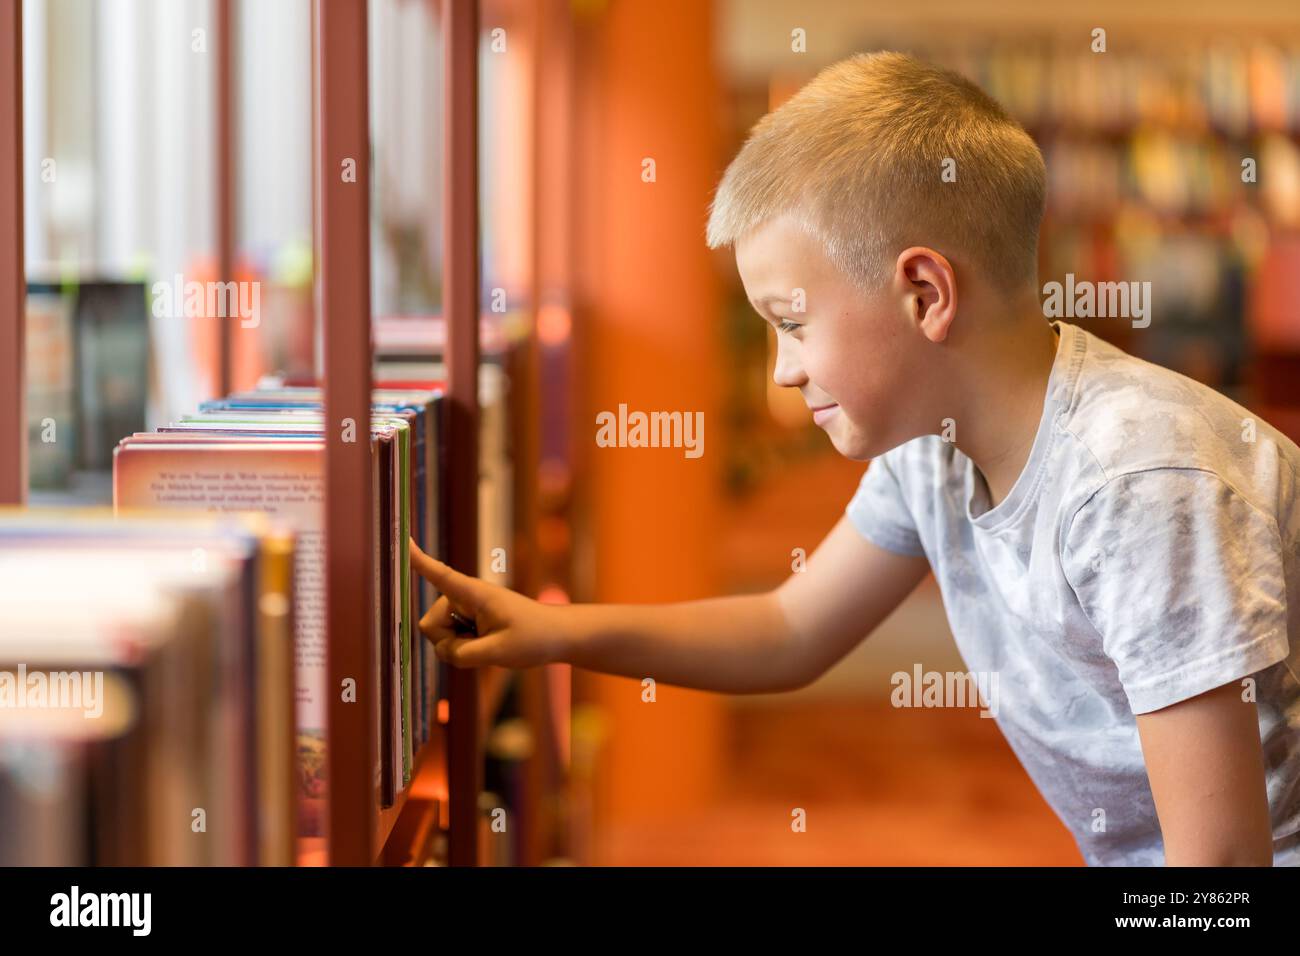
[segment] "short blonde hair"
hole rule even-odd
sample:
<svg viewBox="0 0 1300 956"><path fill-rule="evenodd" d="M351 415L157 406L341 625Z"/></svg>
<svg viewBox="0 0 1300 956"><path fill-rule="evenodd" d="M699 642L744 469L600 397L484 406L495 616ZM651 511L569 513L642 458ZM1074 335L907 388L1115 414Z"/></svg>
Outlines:
<svg viewBox="0 0 1300 956"><path fill-rule="evenodd" d="M1044 206L1046 173L1042 155L1033 140L991 97L960 75L900 53L857 54L824 69L789 100L757 122L722 178L711 205L706 237L710 248L733 244L754 227L785 213L823 246L828 258L866 291L879 286L892 274L896 255L911 245L927 245L949 258L956 270L969 263L1005 289L1036 282L1038 233ZM955 181L943 181L945 168L955 172Z"/></svg>

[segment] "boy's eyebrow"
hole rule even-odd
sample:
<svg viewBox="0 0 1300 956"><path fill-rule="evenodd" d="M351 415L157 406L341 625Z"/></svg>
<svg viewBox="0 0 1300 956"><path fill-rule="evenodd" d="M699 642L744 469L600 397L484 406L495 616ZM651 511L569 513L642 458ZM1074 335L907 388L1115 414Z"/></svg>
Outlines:
<svg viewBox="0 0 1300 956"><path fill-rule="evenodd" d="M763 296L756 300L751 301L751 304L761 316L763 312L763 307L774 301L789 303L789 299L776 294L769 294Z"/></svg>

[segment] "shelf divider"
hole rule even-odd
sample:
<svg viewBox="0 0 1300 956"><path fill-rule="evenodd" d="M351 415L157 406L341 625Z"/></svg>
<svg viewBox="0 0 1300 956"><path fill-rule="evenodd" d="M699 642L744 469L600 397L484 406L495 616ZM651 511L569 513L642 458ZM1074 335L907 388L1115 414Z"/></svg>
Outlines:
<svg viewBox="0 0 1300 956"><path fill-rule="evenodd" d="M6 451L0 458L0 505L25 505L27 498L27 463L25 337L25 293L23 201L22 2L0 3L0 297L0 447Z"/></svg>
<svg viewBox="0 0 1300 956"><path fill-rule="evenodd" d="M464 574L478 575L479 409L478 405L479 349L478 83L479 0L446 0L441 4L444 45L444 109L443 152L444 264L443 309L447 321L448 435L447 485L449 534L448 564ZM480 672L475 668L449 669L448 775L450 788L449 865L462 866L478 865L478 801L483 782L483 754L478 725Z"/></svg>
<svg viewBox="0 0 1300 956"><path fill-rule="evenodd" d="M367 57L367 6L365 0L315 0L313 5L314 211L318 306L321 326L326 457L324 542L327 669L328 852L331 865L370 865L379 848L371 846L378 812L375 787L375 672L372 609L374 597L371 514L370 417L371 391L370 236L370 153ZM346 680L355 681L355 700L341 693Z"/></svg>

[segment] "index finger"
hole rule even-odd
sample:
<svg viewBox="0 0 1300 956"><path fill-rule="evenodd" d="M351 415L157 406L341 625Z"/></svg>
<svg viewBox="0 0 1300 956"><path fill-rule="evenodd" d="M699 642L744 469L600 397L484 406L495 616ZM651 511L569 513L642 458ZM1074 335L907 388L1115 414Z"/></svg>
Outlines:
<svg viewBox="0 0 1300 956"><path fill-rule="evenodd" d="M418 572L433 584L441 592L473 611L478 611L483 594L478 580L470 576L460 573L444 563L424 553L412 539L408 539L410 556L412 563Z"/></svg>

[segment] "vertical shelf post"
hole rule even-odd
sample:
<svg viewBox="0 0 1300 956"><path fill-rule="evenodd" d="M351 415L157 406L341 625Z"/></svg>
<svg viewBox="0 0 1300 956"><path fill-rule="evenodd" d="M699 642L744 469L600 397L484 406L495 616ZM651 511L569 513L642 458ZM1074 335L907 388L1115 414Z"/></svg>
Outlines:
<svg viewBox="0 0 1300 956"><path fill-rule="evenodd" d="M234 111L235 88L234 67L235 51L235 0L216 0L215 12L217 40L215 64L216 144L215 158L216 172L215 205L217 260L217 280L223 283L234 281L235 222L237 197L234 177L236 141ZM218 326L218 345L217 394L222 397L232 391L232 322L223 319Z"/></svg>
<svg viewBox="0 0 1300 956"><path fill-rule="evenodd" d="M372 694L377 693L373 659L373 594L370 442L371 349L369 211L370 167L367 56L367 6L365 0L314 0L315 220L318 307L323 335L323 376L326 459L324 542L325 555L327 678L328 848L331 865L370 865L379 849L371 846L376 817ZM341 689L348 678L356 682L355 701L344 700Z"/></svg>
<svg viewBox="0 0 1300 956"><path fill-rule="evenodd" d="M478 99L478 66L479 0L442 0L444 50L444 267L443 310L447 333L448 450L449 564L463 574L478 575L478 528L479 434L478 391L479 344ZM449 824L449 865L474 866L478 861L479 815L478 801L483 782L483 753L478 731L479 670L450 668L448 746Z"/></svg>
<svg viewBox="0 0 1300 956"><path fill-rule="evenodd" d="M22 33L21 1L0 4L0 297L0 409L0 448L7 449L0 457L0 505L23 505L27 494L27 449L25 387L25 290L23 204Z"/></svg>

